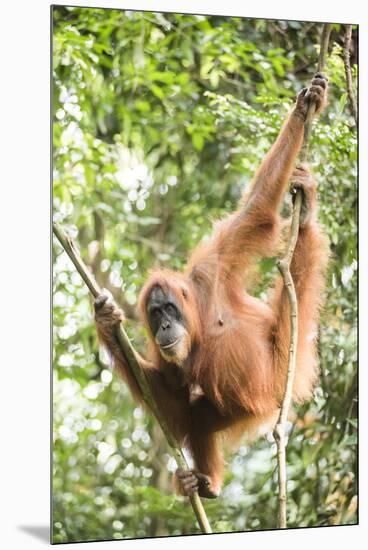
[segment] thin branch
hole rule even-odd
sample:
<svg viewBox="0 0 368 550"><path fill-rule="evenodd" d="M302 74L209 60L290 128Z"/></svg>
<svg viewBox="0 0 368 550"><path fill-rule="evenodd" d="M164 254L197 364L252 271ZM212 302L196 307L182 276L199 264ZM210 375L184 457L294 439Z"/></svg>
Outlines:
<svg viewBox="0 0 368 550"><path fill-rule="evenodd" d="M326 64L327 57L328 51L329 39L332 27L332 25L330 24L324 24L323 26L321 38L321 43L319 55L317 68L317 72L323 71L324 68Z"/></svg>
<svg viewBox="0 0 368 550"><path fill-rule="evenodd" d="M357 108L357 104L353 88L352 75L351 71L350 58L350 51L352 32L352 25L346 25L345 29L344 48L343 52L345 72L346 78L347 91L356 125L357 127L358 119Z"/></svg>
<svg viewBox="0 0 368 550"><path fill-rule="evenodd" d="M300 154L300 161L303 162L307 160L308 154L310 137L311 135L315 109L313 105L313 107L308 109L308 110L304 127L304 136ZM322 32L320 49L317 69L317 73L323 71L326 61L328 50L328 46L331 29L331 24L324 24Z"/></svg>
<svg viewBox="0 0 368 550"><path fill-rule="evenodd" d="M293 280L290 271L290 265L298 237L299 231L299 224L302 196L300 192L298 192L295 199L289 244L284 258L278 261L277 266L283 278L289 301L290 307L290 337L289 354L286 384L283 400L278 420L274 430L274 435L277 446L279 497L278 523L280 528L287 528L286 515L286 484L287 480L286 473L286 444L285 427L292 399L292 392L295 373L297 344L298 338L298 304Z"/></svg>
<svg viewBox="0 0 368 550"><path fill-rule="evenodd" d="M100 288L94 279L90 271L80 256L79 252L76 247L74 242L64 231L58 223L53 223L53 231L55 235L64 249L67 253L83 280L89 289L92 295L96 298L101 292Z"/></svg>
<svg viewBox="0 0 368 550"><path fill-rule="evenodd" d="M169 444L172 449L176 460L180 468L185 469L189 469L183 452L171 433L165 419L153 397L145 374L139 363L139 357L132 345L121 323L116 332L117 338L122 351L139 385L142 392L144 401L156 418ZM62 246L68 255L92 294L95 298L101 294L102 290L99 286L88 268L83 261L74 242L57 223L53 223L53 231ZM203 534L212 532L207 516L197 491L193 496L190 497L190 501Z"/></svg>
<svg viewBox="0 0 368 550"><path fill-rule="evenodd" d="M283 258L278 261L278 268L283 278L290 306L290 339L288 365L284 394L278 420L274 430L274 436L277 446L279 498L278 523L280 528L287 528L286 511L287 496L286 491L287 480L286 469L286 444L285 427L292 399L292 392L295 373L298 332L298 306L296 292L290 270L290 266L297 241L299 232L299 225L302 197L300 189L296 195L293 212L290 236L286 252ZM305 120L303 143L300 154L300 161L304 162L307 158L315 106L310 106ZM331 24L324 24L322 32L317 72L322 71L326 62Z"/></svg>

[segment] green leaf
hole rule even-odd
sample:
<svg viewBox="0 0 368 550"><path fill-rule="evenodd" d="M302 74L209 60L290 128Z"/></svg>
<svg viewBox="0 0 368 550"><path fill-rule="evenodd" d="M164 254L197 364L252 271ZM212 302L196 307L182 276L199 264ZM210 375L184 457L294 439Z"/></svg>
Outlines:
<svg viewBox="0 0 368 550"><path fill-rule="evenodd" d="M161 100L164 99L165 95L162 89L158 86L154 84L151 84L150 87L151 90L154 95Z"/></svg>
<svg viewBox="0 0 368 550"><path fill-rule="evenodd" d="M192 141L193 145L197 151L201 151L203 148L204 144L204 140L202 135L198 133L194 132L191 137L192 137Z"/></svg>

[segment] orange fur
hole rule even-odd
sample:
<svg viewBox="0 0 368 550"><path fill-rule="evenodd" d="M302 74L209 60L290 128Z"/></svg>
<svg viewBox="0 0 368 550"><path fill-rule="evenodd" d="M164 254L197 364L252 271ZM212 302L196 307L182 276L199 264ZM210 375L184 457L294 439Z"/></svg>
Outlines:
<svg viewBox="0 0 368 550"><path fill-rule="evenodd" d="M280 277L268 304L244 293L243 274L257 256L274 255L280 238L280 224L278 210L302 142L304 124L298 104L284 125L279 137L257 171L250 193L244 196L240 209L216 225L212 239L194 250L184 274L168 270L154 270L141 293L139 306L149 337L148 361L141 359L155 396L176 437L191 450L196 468L211 478L212 489L218 490L222 482L224 463L220 447L221 434L230 441L239 438L244 432L251 438L256 437L262 426L272 427L276 420L285 385L289 339L289 305ZM307 173L299 177L299 183L309 182L304 190L312 215L301 229L291 267L299 305L299 337L297 353L297 367L292 397L298 401L309 398L317 376L317 365L315 343L328 254L325 239L316 221L315 186ZM187 324L184 354L173 364L162 356L151 332L146 315L146 303L152 288L157 285L174 293ZM136 398L141 400L141 395L124 359L108 335L100 330L101 339L110 350L121 373L129 384ZM199 398L191 400L190 388L195 388Z"/></svg>

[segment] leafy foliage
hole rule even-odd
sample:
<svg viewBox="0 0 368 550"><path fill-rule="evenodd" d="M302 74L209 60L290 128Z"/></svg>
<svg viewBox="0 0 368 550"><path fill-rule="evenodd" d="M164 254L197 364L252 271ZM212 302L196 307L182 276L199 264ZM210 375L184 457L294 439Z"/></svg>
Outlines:
<svg viewBox="0 0 368 550"><path fill-rule="evenodd" d="M101 285L109 289L127 312L129 335L139 350L145 339L136 314L137 296L150 267L157 264L181 269L189 252L211 229L212 221L235 208L241 194L276 135L297 91L311 78L316 62L320 24L167 14L53 6L54 216L77 241ZM127 538L198 532L190 505L172 493L169 474L176 468L155 421L134 404L125 386L108 370L107 358L98 351L89 294L59 244L54 242L54 469L53 480L54 542ZM320 217L330 239L332 252L326 303L320 337L321 379L313 401L295 409L288 445L288 522L291 527L356 523L357 498L356 467L356 272L357 268L356 201L356 132L347 101L341 50L344 28L334 24L327 70L331 86L329 108L314 127L310 161L319 183ZM244 444L231 456L223 495L217 501L204 504L215 532L274 528L277 506L277 485L275 447L272 438L263 438L251 447ZM255 279L257 294L263 298L275 272L273 260L261 261L259 277Z"/></svg>

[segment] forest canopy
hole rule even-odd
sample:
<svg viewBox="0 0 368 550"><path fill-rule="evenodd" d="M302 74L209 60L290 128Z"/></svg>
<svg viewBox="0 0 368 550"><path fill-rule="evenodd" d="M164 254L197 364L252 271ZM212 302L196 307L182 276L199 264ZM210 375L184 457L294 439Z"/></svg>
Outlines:
<svg viewBox="0 0 368 550"><path fill-rule="evenodd" d="M182 269L191 249L210 234L213 221L232 211L279 130L299 90L306 85L315 72L321 28L319 23L157 13L53 6L53 217L77 241L99 284L110 291L127 315L127 330L137 350L143 350L144 334L136 311L138 293L153 266ZM155 420L134 404L126 387L110 370L107 356L98 348L90 294L56 239L53 251L53 404L53 542L131 538L199 532L191 509L183 498L174 495L170 480L175 464ZM330 240L331 256L319 342L321 376L312 402L293 408L288 447L288 523L290 527L353 524L357 522L357 344L356 340L357 294L357 131L349 100L344 67L344 25L333 24L326 70L330 86L329 105L314 127L310 147L310 165L319 185L320 219ZM214 532L273 529L277 506L277 477L273 436L266 436L250 447L245 442L230 456L222 497L205 505ZM276 258L262 261L249 284L262 299L276 272ZM357 83L357 29L353 27L351 58L354 91ZM290 201L286 201L285 214L290 211Z"/></svg>

